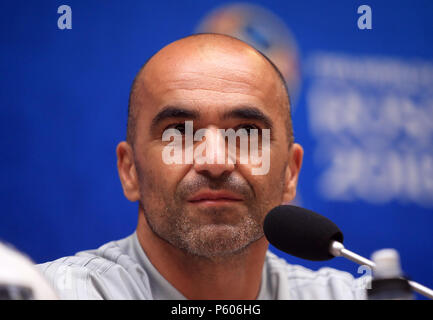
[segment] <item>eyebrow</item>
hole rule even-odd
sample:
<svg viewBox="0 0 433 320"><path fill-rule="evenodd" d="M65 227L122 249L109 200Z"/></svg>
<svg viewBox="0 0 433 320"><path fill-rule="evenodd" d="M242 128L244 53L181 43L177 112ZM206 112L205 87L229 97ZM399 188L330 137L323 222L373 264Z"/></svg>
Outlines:
<svg viewBox="0 0 433 320"><path fill-rule="evenodd" d="M195 120L195 119L199 118L199 116L198 112L194 110L190 110L179 107L171 106L166 106L154 117L151 123L151 129L153 129L159 124L165 120L170 119L182 119L186 118Z"/></svg>
<svg viewBox="0 0 433 320"><path fill-rule="evenodd" d="M256 107L248 106L243 106L228 111L223 114L222 119L225 120L232 118L244 119L247 120L253 120L261 122L266 126L264 127L271 129L273 128L273 124L272 120ZM195 120L199 118L199 112L195 110L191 110L180 107L170 106L166 106L154 117L151 123L151 130L155 129L159 124L165 120L170 119L186 119L184 118Z"/></svg>
<svg viewBox="0 0 433 320"><path fill-rule="evenodd" d="M262 122L265 126L267 128L272 129L273 125L273 123L271 119L260 110L258 108L249 106L244 106L246 107L242 107L236 108L227 112L223 114L223 119L236 118L248 120L254 120Z"/></svg>

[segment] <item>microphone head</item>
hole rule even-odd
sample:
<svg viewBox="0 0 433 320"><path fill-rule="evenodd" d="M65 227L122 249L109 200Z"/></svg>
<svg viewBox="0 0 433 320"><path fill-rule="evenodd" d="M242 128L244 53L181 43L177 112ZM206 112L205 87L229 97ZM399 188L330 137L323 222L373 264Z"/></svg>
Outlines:
<svg viewBox="0 0 433 320"><path fill-rule="evenodd" d="M331 221L325 217L317 213L300 207L289 205L280 205L271 210L265 218L264 223L264 233L267 239L273 246L282 251L297 257L309 260L318 261L328 260L334 257L329 250L330 245L332 241L343 242L343 235L340 229Z"/></svg>

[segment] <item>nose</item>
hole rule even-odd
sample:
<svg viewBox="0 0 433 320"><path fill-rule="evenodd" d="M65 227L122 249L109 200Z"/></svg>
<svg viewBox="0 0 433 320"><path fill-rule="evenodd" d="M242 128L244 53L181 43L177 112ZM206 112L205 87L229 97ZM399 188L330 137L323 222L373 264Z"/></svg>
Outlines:
<svg viewBox="0 0 433 320"><path fill-rule="evenodd" d="M225 139L221 132L219 132L217 128L209 128L203 129L202 134L205 138L194 148L194 161L193 165L196 172L202 174L206 174L212 177L217 177L231 172L234 170L236 161L236 150L232 150L226 146Z"/></svg>

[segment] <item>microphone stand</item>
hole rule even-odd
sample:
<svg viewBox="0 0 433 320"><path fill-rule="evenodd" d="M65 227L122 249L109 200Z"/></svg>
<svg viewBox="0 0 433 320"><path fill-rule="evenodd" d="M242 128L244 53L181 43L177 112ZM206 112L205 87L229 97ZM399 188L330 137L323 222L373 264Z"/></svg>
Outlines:
<svg viewBox="0 0 433 320"><path fill-rule="evenodd" d="M345 248L342 243L336 241L332 241L330 245L330 250L329 248L330 253L334 256L341 256L346 258L360 265L367 265L373 269L376 267L374 262L363 257ZM416 292L428 298L433 300L433 290L418 283L413 281L408 281L411 288Z"/></svg>

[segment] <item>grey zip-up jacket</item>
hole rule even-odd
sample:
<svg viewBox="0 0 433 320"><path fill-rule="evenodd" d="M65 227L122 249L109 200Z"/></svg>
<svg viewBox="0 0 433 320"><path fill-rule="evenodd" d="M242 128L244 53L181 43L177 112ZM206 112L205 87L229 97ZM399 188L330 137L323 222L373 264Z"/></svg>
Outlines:
<svg viewBox="0 0 433 320"><path fill-rule="evenodd" d="M37 265L39 269L58 293L61 299L186 299L183 295L164 278L151 263L142 249L135 233L119 241L112 241L95 250L82 251L73 256L65 257L49 262ZM356 279L350 274L330 268L322 268L316 272L297 265L291 265L268 250L265 260L260 290L257 299L261 300L324 299L366 299L366 286L369 280L364 277Z"/></svg>

